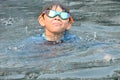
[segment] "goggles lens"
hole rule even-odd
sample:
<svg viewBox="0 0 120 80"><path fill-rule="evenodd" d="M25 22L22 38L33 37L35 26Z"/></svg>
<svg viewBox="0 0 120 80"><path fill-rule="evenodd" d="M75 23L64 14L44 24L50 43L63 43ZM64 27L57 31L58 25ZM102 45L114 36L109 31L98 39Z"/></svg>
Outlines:
<svg viewBox="0 0 120 80"><path fill-rule="evenodd" d="M69 18L70 18L70 14L66 12L58 12L54 10L46 10L45 13L46 13L48 17L53 18L57 16L58 16L62 19L65 20Z"/></svg>

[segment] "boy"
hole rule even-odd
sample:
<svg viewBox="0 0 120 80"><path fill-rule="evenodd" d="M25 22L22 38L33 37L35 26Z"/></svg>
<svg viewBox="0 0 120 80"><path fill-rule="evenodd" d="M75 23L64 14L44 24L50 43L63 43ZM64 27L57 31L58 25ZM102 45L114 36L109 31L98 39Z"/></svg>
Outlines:
<svg viewBox="0 0 120 80"><path fill-rule="evenodd" d="M70 30L71 26L72 25L74 21L69 11L70 10L66 8L66 7L59 3L55 2L56 3L49 4L43 8L42 12L38 18L38 20L41 26L43 26L45 28L45 32L46 33L42 34L42 36L47 42L56 44L57 43L72 41L76 38L75 35L72 35L68 33L68 30Z"/></svg>
<svg viewBox="0 0 120 80"><path fill-rule="evenodd" d="M75 35L69 33L69 31L74 21L69 11L69 9L68 9L64 6L61 4L57 2L52 2L46 5L45 6L42 10L41 14L39 15L38 20L41 26L43 26L45 31L43 34L33 37L27 39L23 41L23 44L30 44L32 43L33 44L35 43L40 44L38 43L43 44L52 45L56 44L67 43L65 42L72 43L70 42L74 43L75 41L75 43L80 41L80 39Z"/></svg>

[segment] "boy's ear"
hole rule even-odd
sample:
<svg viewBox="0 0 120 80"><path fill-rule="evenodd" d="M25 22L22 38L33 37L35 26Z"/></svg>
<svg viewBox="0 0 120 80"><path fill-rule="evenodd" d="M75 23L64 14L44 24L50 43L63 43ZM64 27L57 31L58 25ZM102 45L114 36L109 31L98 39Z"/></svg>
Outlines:
<svg viewBox="0 0 120 80"><path fill-rule="evenodd" d="M68 25L66 29L67 30L69 30L74 22L74 18L73 20L72 16L70 16Z"/></svg>
<svg viewBox="0 0 120 80"><path fill-rule="evenodd" d="M67 26L66 30L70 30L70 29L72 25L72 23L70 21Z"/></svg>
<svg viewBox="0 0 120 80"><path fill-rule="evenodd" d="M39 23L41 26L45 26L44 22L44 18L41 14L38 18Z"/></svg>

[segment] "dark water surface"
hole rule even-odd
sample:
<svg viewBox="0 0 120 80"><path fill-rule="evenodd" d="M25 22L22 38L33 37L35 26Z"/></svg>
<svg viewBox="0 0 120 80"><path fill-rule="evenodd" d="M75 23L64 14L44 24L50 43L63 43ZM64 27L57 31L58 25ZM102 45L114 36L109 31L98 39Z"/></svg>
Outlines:
<svg viewBox="0 0 120 80"><path fill-rule="evenodd" d="M34 36L43 32L43 28L38 24L37 18L40 12L43 5L52 0L0 0L0 80L4 80L8 79L15 80L31 80L29 79L37 80L35 79L44 80L120 80L120 1L118 0L61 0L62 3L70 7L70 10L75 20L75 22L72 27L71 32L83 38L82 40L77 43L64 43L60 45L38 45L40 44L34 45L28 45L28 47L24 47L25 44L18 44L22 41L30 37Z"/></svg>

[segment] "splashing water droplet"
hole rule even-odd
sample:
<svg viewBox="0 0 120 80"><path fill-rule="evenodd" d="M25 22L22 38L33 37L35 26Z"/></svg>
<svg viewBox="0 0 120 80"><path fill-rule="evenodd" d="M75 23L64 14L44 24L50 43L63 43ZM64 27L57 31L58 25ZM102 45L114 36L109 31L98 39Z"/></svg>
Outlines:
<svg viewBox="0 0 120 80"><path fill-rule="evenodd" d="M28 30L28 26L25 27L25 31L27 34Z"/></svg>
<svg viewBox="0 0 120 80"><path fill-rule="evenodd" d="M95 31L94 34L94 40L96 40L97 36Z"/></svg>

